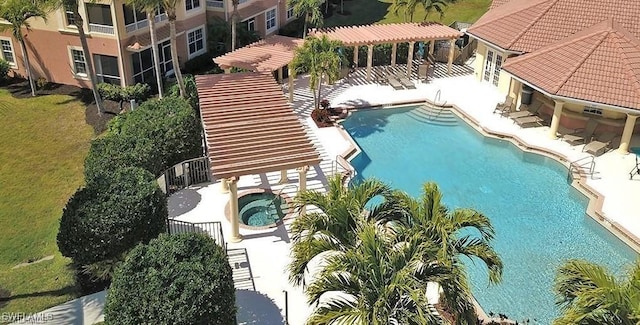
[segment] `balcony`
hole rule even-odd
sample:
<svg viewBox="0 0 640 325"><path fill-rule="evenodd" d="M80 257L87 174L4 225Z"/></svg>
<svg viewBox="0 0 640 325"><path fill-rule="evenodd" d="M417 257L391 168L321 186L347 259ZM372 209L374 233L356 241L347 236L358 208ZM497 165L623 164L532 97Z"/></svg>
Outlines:
<svg viewBox="0 0 640 325"><path fill-rule="evenodd" d="M114 27L112 26L99 24L89 23L89 32L92 33L98 33L114 35L115 34Z"/></svg>
<svg viewBox="0 0 640 325"><path fill-rule="evenodd" d="M149 20L145 19L126 25L125 28L126 32L129 33L134 32L140 29L148 27L148 21ZM155 22L158 23L164 21L168 19L167 13L163 13L155 16Z"/></svg>
<svg viewBox="0 0 640 325"><path fill-rule="evenodd" d="M208 9L209 8L223 8L224 6L224 1L216 0L208 0L206 1Z"/></svg>

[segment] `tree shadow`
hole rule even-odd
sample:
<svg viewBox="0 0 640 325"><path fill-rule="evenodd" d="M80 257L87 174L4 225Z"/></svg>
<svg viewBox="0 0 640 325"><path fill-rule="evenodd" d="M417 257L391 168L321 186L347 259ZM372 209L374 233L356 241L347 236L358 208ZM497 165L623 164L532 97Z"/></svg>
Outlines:
<svg viewBox="0 0 640 325"><path fill-rule="evenodd" d="M364 0L363 0L344 0L344 11L350 13L350 15L343 15L337 14L324 21L324 26L329 28L329 27L353 25L363 25L372 24L381 21L388 14L389 2ZM336 8L339 12L340 8L338 3L338 8Z"/></svg>
<svg viewBox="0 0 640 325"><path fill-rule="evenodd" d="M238 324L243 324L280 325L285 323L282 315L282 311L271 298L257 291L245 290L236 290L237 319Z"/></svg>
<svg viewBox="0 0 640 325"><path fill-rule="evenodd" d="M0 307L9 302L16 299L49 296L60 296L70 294L77 292L78 287L74 286L69 286L54 290L45 291L28 293L21 294L11 295L10 291L0 288Z"/></svg>
<svg viewBox="0 0 640 325"><path fill-rule="evenodd" d="M182 215L192 210L200 203L202 199L201 195L197 192L197 188L186 188L170 196L167 201L168 205L168 212L169 218L174 218L178 216Z"/></svg>

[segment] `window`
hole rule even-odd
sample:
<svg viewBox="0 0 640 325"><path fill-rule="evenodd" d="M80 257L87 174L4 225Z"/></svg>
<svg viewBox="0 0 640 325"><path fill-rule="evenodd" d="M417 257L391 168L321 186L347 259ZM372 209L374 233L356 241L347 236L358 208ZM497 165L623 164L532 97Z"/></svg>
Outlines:
<svg viewBox="0 0 640 325"><path fill-rule="evenodd" d="M294 10L292 6L287 6L286 17L287 20L289 20L295 17L294 14Z"/></svg>
<svg viewBox="0 0 640 325"><path fill-rule="evenodd" d="M168 40L158 44L159 59L160 63L161 71L164 75L170 75L174 73L173 68L171 53L170 40Z"/></svg>
<svg viewBox="0 0 640 325"><path fill-rule="evenodd" d="M113 26L111 11L110 5L99 4L89 3L85 3L86 9L88 16L89 24L101 25L108 26Z"/></svg>
<svg viewBox="0 0 640 325"><path fill-rule="evenodd" d="M75 22L75 17L72 6L70 6L67 4L65 4L65 17L67 26L75 26L76 20Z"/></svg>
<svg viewBox="0 0 640 325"><path fill-rule="evenodd" d="M152 53L150 48L140 52L132 54L133 73L134 83L147 83L153 88L158 87L156 86L155 77L153 62Z"/></svg>
<svg viewBox="0 0 640 325"><path fill-rule="evenodd" d="M200 1L198 0L185 0L186 9L187 11L197 8L201 7L200 6Z"/></svg>
<svg viewBox="0 0 640 325"><path fill-rule="evenodd" d="M187 33L187 38L189 58L191 58L204 52L205 51L204 42L204 32L202 27L191 31Z"/></svg>
<svg viewBox="0 0 640 325"><path fill-rule="evenodd" d="M99 82L109 83L111 84L120 85L121 81L119 73L118 62L118 58L114 56L100 55L94 55L94 61L96 69L96 75Z"/></svg>
<svg viewBox="0 0 640 325"><path fill-rule="evenodd" d="M72 63L73 63L74 73L81 76L86 76L86 63L84 55L82 50L71 49Z"/></svg>
<svg viewBox="0 0 640 325"><path fill-rule="evenodd" d="M247 29L249 31L255 31L255 18L251 18L247 20L246 19Z"/></svg>
<svg viewBox="0 0 640 325"><path fill-rule="evenodd" d="M273 8L265 13L266 26L266 30L269 31L275 28L277 23L276 14L276 8Z"/></svg>
<svg viewBox="0 0 640 325"><path fill-rule="evenodd" d="M2 56L4 60L8 62L12 65L15 65L15 57L12 46L11 40L7 40L3 39L1 41L0 39L0 43L2 46Z"/></svg>
<svg viewBox="0 0 640 325"><path fill-rule="evenodd" d="M138 11L131 7L124 4L123 3L123 8L125 24L127 25L134 24L141 21L146 20L146 14L140 11Z"/></svg>
<svg viewBox="0 0 640 325"><path fill-rule="evenodd" d="M502 59L503 59L501 55L500 54L496 54L496 60L494 65L493 80L493 84L498 87L500 74L501 69Z"/></svg>
<svg viewBox="0 0 640 325"><path fill-rule="evenodd" d="M601 109L594 107L586 107L583 109L583 113L586 114L591 115L602 116L603 112L602 109Z"/></svg>

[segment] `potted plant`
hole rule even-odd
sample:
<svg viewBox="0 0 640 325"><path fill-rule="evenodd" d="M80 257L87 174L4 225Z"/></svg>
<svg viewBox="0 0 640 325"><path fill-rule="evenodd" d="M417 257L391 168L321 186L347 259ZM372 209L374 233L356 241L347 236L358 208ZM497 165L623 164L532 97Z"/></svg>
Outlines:
<svg viewBox="0 0 640 325"><path fill-rule="evenodd" d="M330 105L330 102L326 99L322 99L320 103L320 106L324 109L328 109Z"/></svg>

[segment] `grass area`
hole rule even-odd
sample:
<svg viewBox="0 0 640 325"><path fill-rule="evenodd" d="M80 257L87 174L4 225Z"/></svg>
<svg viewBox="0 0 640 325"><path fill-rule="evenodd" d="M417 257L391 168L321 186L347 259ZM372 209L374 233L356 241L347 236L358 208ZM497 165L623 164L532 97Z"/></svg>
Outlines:
<svg viewBox="0 0 640 325"><path fill-rule="evenodd" d="M0 93L0 225L0 289L11 291L11 298L7 301L0 300L0 312L18 312L23 313L36 312L69 300L77 295L72 272L68 268L69 260L62 257L57 248L56 239L61 213L68 199L83 182L83 164L93 133L92 128L85 123L85 108L82 102L71 96L53 95L22 99L15 99L3 88ZM14 269L15 265L36 260L51 255L54 259Z"/></svg>
<svg viewBox="0 0 640 325"><path fill-rule="evenodd" d="M391 23L404 22L404 15L398 16L388 11L393 0L379 0L375 1L367 0L345 0L344 5L345 11L351 13L350 15L341 15L334 12L332 16L325 20L325 27L341 26L348 25L358 25L376 23ZM441 18L438 13L432 13L425 19L424 10L420 8L414 13L413 22L430 21L436 21L448 25L454 21L469 22L474 22L486 12L492 0L460 0L456 2L448 5L445 9L445 15Z"/></svg>

